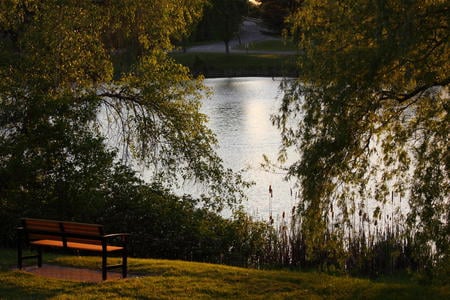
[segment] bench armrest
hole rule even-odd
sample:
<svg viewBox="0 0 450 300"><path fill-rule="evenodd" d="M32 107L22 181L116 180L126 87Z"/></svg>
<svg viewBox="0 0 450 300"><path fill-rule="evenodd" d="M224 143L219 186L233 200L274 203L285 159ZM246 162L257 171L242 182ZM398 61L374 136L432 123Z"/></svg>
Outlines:
<svg viewBox="0 0 450 300"><path fill-rule="evenodd" d="M114 234L109 234L102 236L105 238L109 238L122 236L127 237L131 235L128 233L116 233Z"/></svg>
<svg viewBox="0 0 450 300"><path fill-rule="evenodd" d="M120 238L121 242L126 243L128 242L128 239L130 235L129 233L114 233L116 234L111 234L103 235L103 238L106 240L116 238Z"/></svg>

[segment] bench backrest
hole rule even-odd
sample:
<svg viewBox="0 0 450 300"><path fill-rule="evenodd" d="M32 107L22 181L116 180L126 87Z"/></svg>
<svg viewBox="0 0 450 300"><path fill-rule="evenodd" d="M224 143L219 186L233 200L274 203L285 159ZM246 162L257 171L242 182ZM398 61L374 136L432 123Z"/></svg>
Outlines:
<svg viewBox="0 0 450 300"><path fill-rule="evenodd" d="M60 221L39 219L23 218L21 221L28 241L41 240L54 240L61 241L65 244L67 242L76 242L94 244L101 244L102 235L104 235L103 226L98 224L92 224Z"/></svg>

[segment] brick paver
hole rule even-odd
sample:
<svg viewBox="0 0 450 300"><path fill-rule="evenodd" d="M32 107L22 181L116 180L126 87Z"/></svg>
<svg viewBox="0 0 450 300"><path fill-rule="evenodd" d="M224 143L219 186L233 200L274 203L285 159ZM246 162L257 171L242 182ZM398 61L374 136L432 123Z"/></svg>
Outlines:
<svg viewBox="0 0 450 300"><path fill-rule="evenodd" d="M60 266L44 264L39 268L36 266L30 266L23 268L24 271L40 276L51 278L55 278L65 280L87 282L102 282L102 276L101 271L79 268ZM108 280L116 280L122 278L120 273L112 272L108 272L107 276Z"/></svg>

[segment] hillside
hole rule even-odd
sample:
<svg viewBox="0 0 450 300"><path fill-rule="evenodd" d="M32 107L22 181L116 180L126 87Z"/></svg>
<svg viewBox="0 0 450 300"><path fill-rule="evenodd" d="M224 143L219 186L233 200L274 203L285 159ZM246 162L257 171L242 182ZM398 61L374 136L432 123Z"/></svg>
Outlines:
<svg viewBox="0 0 450 300"><path fill-rule="evenodd" d="M318 273L279 271L265 271L210 264L176 261L145 259L130 259L129 269L133 277L123 280L112 280L101 283L82 283L39 277L23 271L11 270L11 266L15 264L16 251L0 249L0 299L113 299L269 299L358 299L448 299L450 295L449 287L422 286L410 281L392 280L375 282L370 280L345 277L336 277ZM81 267L95 268L101 262L98 257L56 256L45 255L49 258L48 263Z"/></svg>

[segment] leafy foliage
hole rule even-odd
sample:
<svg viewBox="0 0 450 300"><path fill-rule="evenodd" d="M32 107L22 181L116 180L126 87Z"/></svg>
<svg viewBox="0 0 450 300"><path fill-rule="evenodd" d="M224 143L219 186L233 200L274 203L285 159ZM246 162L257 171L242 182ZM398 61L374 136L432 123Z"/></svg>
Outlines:
<svg viewBox="0 0 450 300"><path fill-rule="evenodd" d="M393 193L409 199L408 224L411 232L422 241L423 249L433 249L436 259L434 263L448 261L450 242L448 238L450 209L449 152L449 99L448 88L450 81L449 9L446 1L336 1L308 0L290 18L293 36L298 36L300 77L294 82L286 82L284 88L286 92L279 114L273 117L273 121L281 130L283 139L282 160L288 147L293 147L300 153L300 160L289 167L289 176L298 177L301 187L306 245L311 250L320 242L318 238L326 232L333 203L339 216L337 224L349 224L352 216L365 214L373 227L381 216L378 211ZM375 201L376 209L370 209L366 201ZM314 256L317 251L310 251L308 255ZM340 236L345 233L341 227Z"/></svg>
<svg viewBox="0 0 450 300"><path fill-rule="evenodd" d="M207 187L208 207L220 210L225 205L233 205L243 196L241 178L225 168L213 148L216 143L214 135L206 126L207 118L199 110L203 87L200 80L193 79L187 69L175 63L166 53L172 48L171 40L187 34L186 28L200 18L204 0L186 1L165 0L161 1L30 1L13 0L0 2L0 95L2 171L9 175L16 172L14 164L18 162L26 176L14 176L16 189L23 190L30 184L39 182L42 172L64 181L70 172L81 181L96 178L97 166L109 169L118 158L123 163L141 163L152 170L153 178L172 188L181 179L194 181ZM123 53L133 57L134 65L125 69L114 64ZM5 185L1 184L0 191L7 198ZM64 186L64 194L71 194L69 187ZM43 191L53 192L40 185ZM104 147L114 147L112 152ZM98 183L104 176L98 176Z"/></svg>

